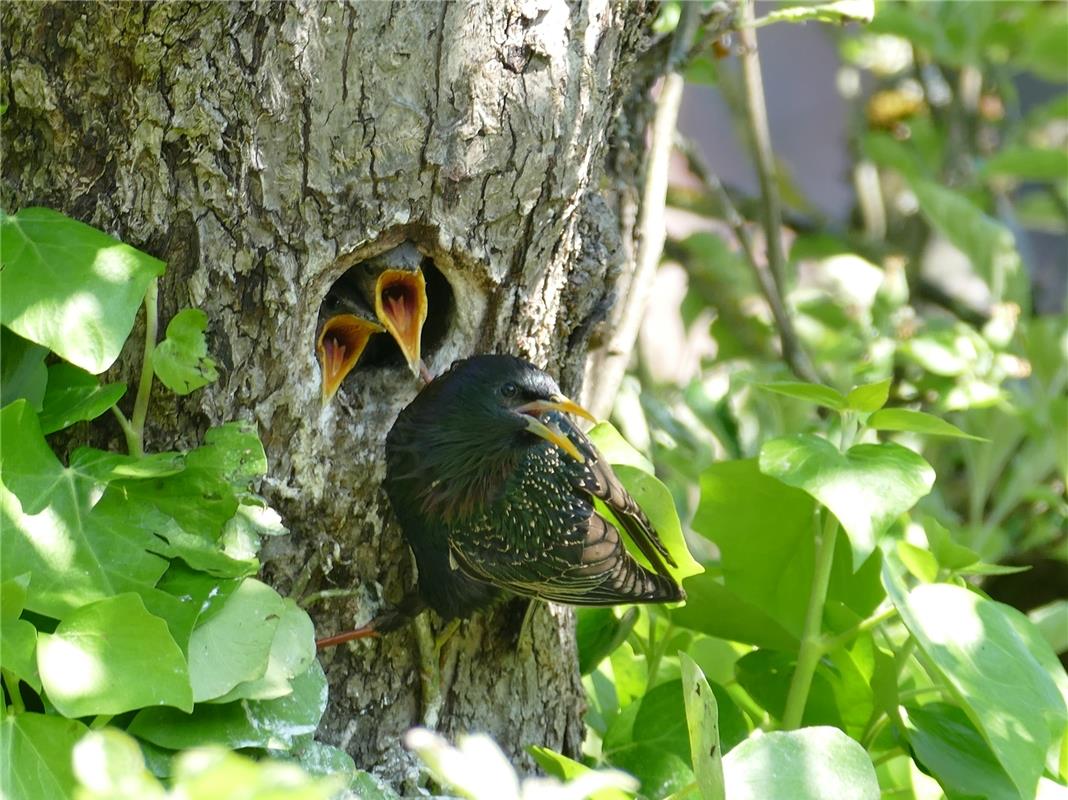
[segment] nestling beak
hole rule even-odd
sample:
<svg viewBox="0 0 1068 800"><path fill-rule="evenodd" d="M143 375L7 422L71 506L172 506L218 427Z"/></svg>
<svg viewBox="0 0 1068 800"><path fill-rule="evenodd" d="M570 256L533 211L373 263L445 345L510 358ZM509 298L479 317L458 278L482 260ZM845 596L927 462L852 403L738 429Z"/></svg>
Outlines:
<svg viewBox="0 0 1068 800"><path fill-rule="evenodd" d="M414 375L420 376L420 349L422 328L427 316L428 307L425 278L420 270L384 269L378 277L375 286L375 312L381 323L396 341Z"/></svg>
<svg viewBox="0 0 1068 800"><path fill-rule="evenodd" d="M595 423L597 419L588 411L573 401L561 395L555 395L547 400L536 400L522 405L516 408L516 412L527 416L526 430L560 447L579 463L585 463L585 458L572 441L561 432L544 424L538 419L538 415L547 411L556 411L579 415Z"/></svg>
<svg viewBox="0 0 1068 800"><path fill-rule="evenodd" d="M322 397L324 405L332 399L343 380L356 364L363 352L371 335L384 329L375 323L351 314L339 314L326 321L318 337L316 349L322 372Z"/></svg>

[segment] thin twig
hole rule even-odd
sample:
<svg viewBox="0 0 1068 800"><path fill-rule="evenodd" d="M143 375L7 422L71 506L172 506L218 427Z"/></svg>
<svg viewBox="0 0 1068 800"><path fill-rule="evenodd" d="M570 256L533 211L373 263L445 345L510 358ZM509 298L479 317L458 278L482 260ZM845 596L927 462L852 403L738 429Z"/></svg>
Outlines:
<svg viewBox="0 0 1068 800"><path fill-rule="evenodd" d="M731 229L741 248L774 317L779 334L783 356L792 372L800 379L817 383L821 382L804 351L795 331L783 298L766 264L758 258L755 246L746 221L738 211L717 175L711 171L696 148L688 141L679 137L678 147L686 158L690 169L719 206L723 219Z"/></svg>
<svg viewBox="0 0 1068 800"><path fill-rule="evenodd" d="M762 274L763 268L754 262L759 281L776 315L784 357L793 372L804 380L819 383L820 379L797 337L783 303L786 266L786 260L782 239L782 211L772 149L755 31L752 27L754 20L753 0L743 0L738 33L742 49L741 63L745 95L746 122L753 147L754 162L759 180L763 202L763 215L770 282Z"/></svg>
<svg viewBox="0 0 1068 800"><path fill-rule="evenodd" d="M684 3L672 47L665 64L665 74L656 103L636 230L637 248L634 271L629 284L623 291L623 300L617 317L618 322L608 345L604 362L601 367L597 393L591 403L595 415L607 417L637 337L662 253L666 232L664 215L666 204L669 163L684 85L683 76L672 69L685 55L697 24L699 3Z"/></svg>

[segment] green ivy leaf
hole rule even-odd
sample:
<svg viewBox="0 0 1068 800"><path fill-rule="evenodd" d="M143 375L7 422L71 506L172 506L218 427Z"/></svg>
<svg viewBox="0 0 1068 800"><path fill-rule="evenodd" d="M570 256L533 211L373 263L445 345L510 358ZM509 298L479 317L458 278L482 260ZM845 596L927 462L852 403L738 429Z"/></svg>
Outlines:
<svg viewBox="0 0 1068 800"><path fill-rule="evenodd" d="M767 441L761 449L760 468L762 472L803 490L827 507L837 518L848 535L852 546L854 568L858 568L875 548L876 541L900 515L912 508L918 500L929 492L934 480L934 471L922 457L910 450L892 443L856 445L843 454L826 440L811 434L802 434Z"/></svg>
<svg viewBox="0 0 1068 800"><path fill-rule="evenodd" d="M946 703L933 702L921 707L910 705L904 709L904 732L916 760L923 768L937 779L945 791L953 796L988 798L992 800L1021 800L1022 796L999 763L982 737L962 710Z"/></svg>
<svg viewBox="0 0 1068 800"><path fill-rule="evenodd" d="M240 699L266 700L284 696L292 692L292 680L307 670L316 653L314 626L308 614L291 599L283 598L283 610L272 639L265 671L260 678L240 683L224 695L211 701L220 703Z"/></svg>
<svg viewBox="0 0 1068 800"><path fill-rule="evenodd" d="M846 398L839 392L829 387L818 384L792 381L775 381L777 382L755 383L758 388L778 394L810 402L839 411L846 407Z"/></svg>
<svg viewBox="0 0 1068 800"><path fill-rule="evenodd" d="M12 216L0 214L0 250L3 254L2 287L0 294L0 321L21 336L53 351L66 360L97 375L113 364L133 327L135 316L151 281L164 273L164 263L87 225L45 208L27 208Z"/></svg>
<svg viewBox="0 0 1068 800"><path fill-rule="evenodd" d="M224 696L240 684L258 680L265 675L274 636L286 608L285 603L275 590L259 581L250 578L243 581L218 612L193 630L189 645L189 668L194 700L198 703Z"/></svg>
<svg viewBox="0 0 1068 800"><path fill-rule="evenodd" d="M907 593L889 568L884 570L884 580L902 619L944 682L948 686L1023 796L1033 797L1049 747L1064 736L1068 720L1068 679L1045 641L1023 614L960 587L944 584L922 584Z"/></svg>
<svg viewBox="0 0 1068 800"><path fill-rule="evenodd" d="M36 412L41 410L48 377L48 372L44 362L48 353L47 349L22 338L3 326L0 330L0 352L3 356L0 360L0 408L20 398L25 398Z"/></svg>
<svg viewBox="0 0 1068 800"><path fill-rule="evenodd" d="M71 756L75 743L88 731L87 727L78 721L51 715L28 712L7 716L0 721L0 796L7 798L32 798L36 800L69 800L74 794L76 785Z"/></svg>
<svg viewBox="0 0 1068 800"><path fill-rule="evenodd" d="M156 348L152 357L152 366L157 377L170 389L180 395L185 395L217 379L214 361L209 357L204 332L207 327L207 315L199 309L187 308L175 315L167 326L166 337Z"/></svg>
<svg viewBox="0 0 1068 800"><path fill-rule="evenodd" d="M691 766L689 736L687 729L682 681L674 680L657 686L644 694L639 701L631 703L611 722L604 738L602 752L609 763L635 776L641 781L643 794L652 797L662 797L679 790L694 780L694 774Z"/></svg>
<svg viewBox="0 0 1068 800"><path fill-rule="evenodd" d="M40 421L43 432L47 434L63 429L77 422L95 419L116 404L126 391L126 384L121 382L103 385L91 373L70 364L60 362L49 367L47 388L43 400Z"/></svg>
<svg viewBox="0 0 1068 800"><path fill-rule="evenodd" d="M35 627L29 622L20 618L25 602L30 575L26 574L0 583L0 666L25 682L40 693L41 687L36 661L37 632Z"/></svg>
<svg viewBox="0 0 1068 800"><path fill-rule="evenodd" d="M170 634L164 621L148 612L142 599L137 594L125 593L84 606L61 621L54 634L39 633L38 666L44 690L50 702L65 716L74 717L101 714L117 714L146 706L169 705L187 711L191 710L193 698L185 658Z"/></svg>
<svg viewBox="0 0 1068 800"><path fill-rule="evenodd" d="M119 517L102 519L92 513L103 482L92 470L81 470L73 458L71 467L64 468L46 444L36 416L23 399L0 410L0 458L4 485L0 485L0 524L4 532L4 551L0 566L0 581L30 572L33 576L26 599L26 608L61 620L79 606L129 590L148 595L168 563L145 549L155 541L152 534Z"/></svg>
<svg viewBox="0 0 1068 800"><path fill-rule="evenodd" d="M298 737L314 733L326 707L327 687L325 675L318 661L313 660L307 670L292 681L292 694L272 700L250 700L221 704L198 704L190 715L165 707L146 708L138 713L128 727L129 732L161 747L176 749L216 744L232 748L260 747L273 750L288 749Z"/></svg>
<svg viewBox="0 0 1068 800"><path fill-rule="evenodd" d="M691 760L700 795L703 800L724 800L724 781L722 765L722 751L718 727L718 706L713 692L699 666L685 653L680 653L680 660L687 725L690 742Z"/></svg>
<svg viewBox="0 0 1068 800"><path fill-rule="evenodd" d="M889 397L889 391L892 381L891 377L877 382L858 386L852 389L846 397L846 404L849 409L863 413L876 412L884 406Z"/></svg>
<svg viewBox="0 0 1068 800"><path fill-rule="evenodd" d="M747 740L730 752L722 761L729 800L765 800L769 798L788 798L796 800L879 800L881 795L874 768L868 755L858 743L837 729L829 727L811 727L789 732L773 732Z"/></svg>
<svg viewBox="0 0 1068 800"><path fill-rule="evenodd" d="M936 416L918 411L900 408L877 410L867 421L867 426L875 430L892 431L907 431L929 435L953 437L985 442L989 440L966 433L950 423Z"/></svg>

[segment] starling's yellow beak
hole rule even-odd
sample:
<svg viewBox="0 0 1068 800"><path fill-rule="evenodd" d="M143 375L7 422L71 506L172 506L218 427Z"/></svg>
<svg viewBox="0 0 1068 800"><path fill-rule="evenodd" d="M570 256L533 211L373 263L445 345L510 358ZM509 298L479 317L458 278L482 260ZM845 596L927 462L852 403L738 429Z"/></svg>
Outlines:
<svg viewBox="0 0 1068 800"><path fill-rule="evenodd" d="M346 376L356 364L363 352L371 335L384 329L373 322L351 314L339 314L327 320L318 337L316 349L322 372L322 395L324 404L330 401Z"/></svg>
<svg viewBox="0 0 1068 800"><path fill-rule="evenodd" d="M427 316L428 307L425 278L420 270L384 269L378 277L375 286L375 312L380 322L397 342L413 374L420 376L420 349L422 328Z"/></svg>
<svg viewBox="0 0 1068 800"><path fill-rule="evenodd" d="M543 423L537 418L538 414L548 411L557 411L576 414L596 423L596 418L588 411L576 403L561 395L555 395L547 400L536 400L522 405L516 408L516 412L527 416L526 430L560 447L579 463L585 463L585 458L572 441L563 433Z"/></svg>

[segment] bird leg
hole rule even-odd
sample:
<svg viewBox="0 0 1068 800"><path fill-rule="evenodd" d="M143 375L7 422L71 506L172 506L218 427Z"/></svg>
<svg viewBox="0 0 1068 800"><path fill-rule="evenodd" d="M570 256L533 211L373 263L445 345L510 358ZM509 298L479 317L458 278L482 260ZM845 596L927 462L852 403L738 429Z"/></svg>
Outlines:
<svg viewBox="0 0 1068 800"><path fill-rule="evenodd" d="M385 609L365 625L354 630L317 640L316 644L319 651L346 642L366 638L374 638L398 629L414 617L418 620L418 615L424 610L425 605L418 594L413 593L404 597L396 607Z"/></svg>

